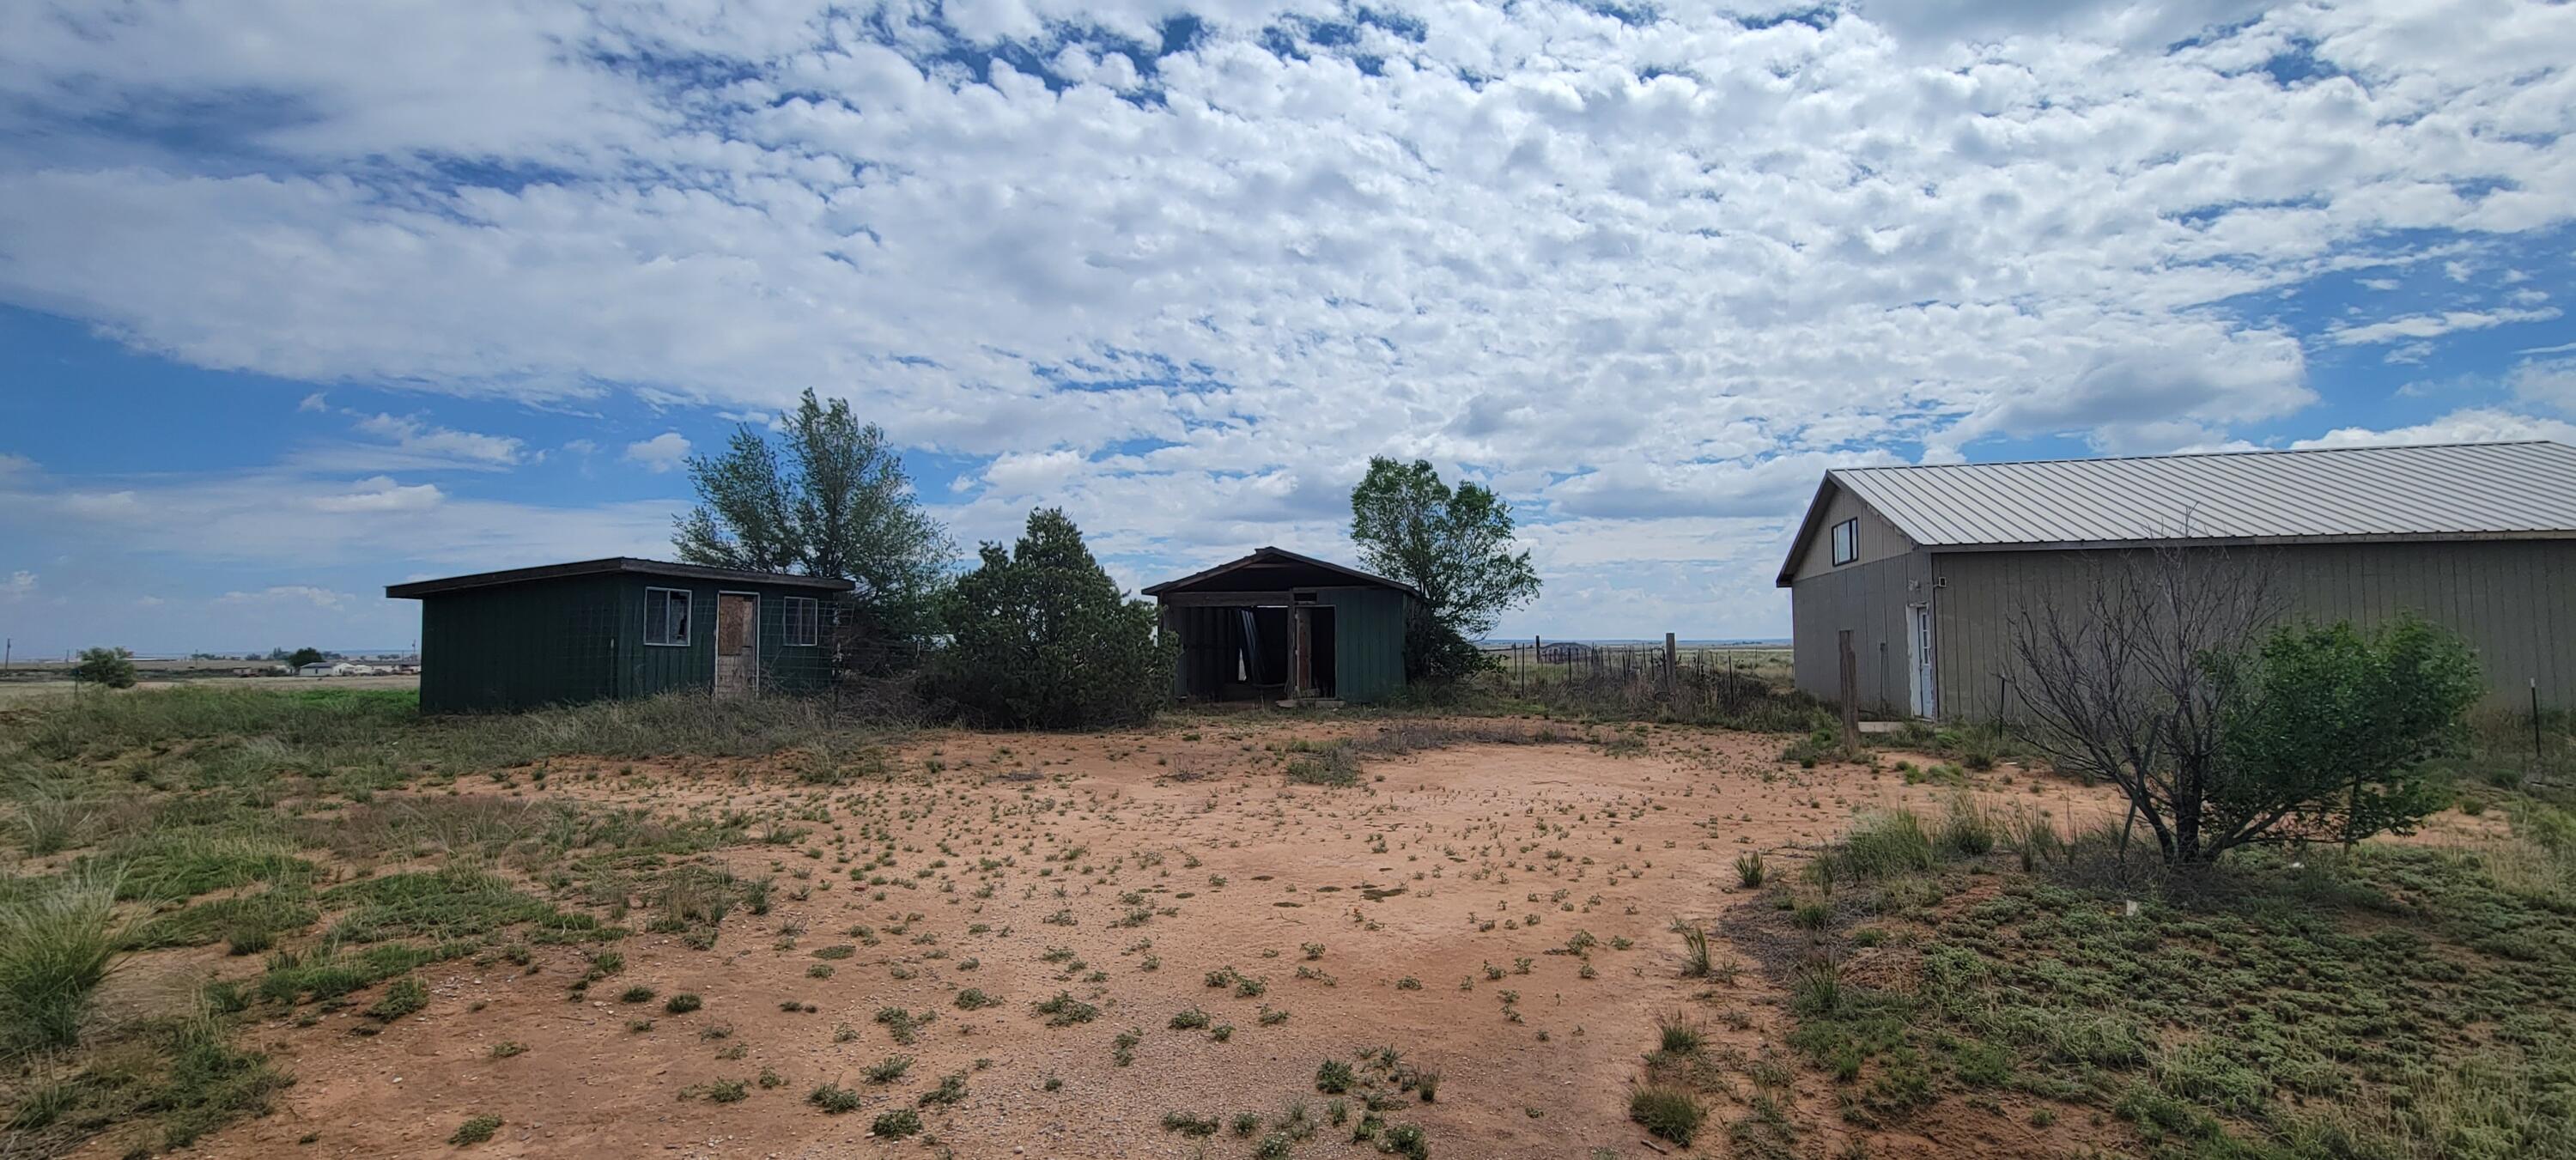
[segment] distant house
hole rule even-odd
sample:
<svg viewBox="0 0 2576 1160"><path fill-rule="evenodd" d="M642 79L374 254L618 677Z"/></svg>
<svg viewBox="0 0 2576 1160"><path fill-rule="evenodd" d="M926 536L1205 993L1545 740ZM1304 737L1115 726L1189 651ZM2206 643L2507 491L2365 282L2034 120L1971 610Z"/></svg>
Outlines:
<svg viewBox="0 0 2576 1160"><path fill-rule="evenodd" d="M1840 635L1850 632L1860 699L1872 711L1948 719L1981 719L2012 711L2011 627L2016 611L2070 592L2103 555L2172 547L2272 571L2288 615L2369 626L2409 610L2462 636L2477 652L2494 708L2527 708L2534 692L2545 709L2576 707L2576 448L2546 441L1833 470L1821 482L1776 581L1792 593L1796 684L1819 697L1838 697Z"/></svg>
<svg viewBox="0 0 2576 1160"><path fill-rule="evenodd" d="M616 557L389 585L387 597L422 601L420 706L425 713L512 708L701 690L731 697L826 688L831 676L828 636L836 595L854 588L850 581Z"/></svg>
<svg viewBox="0 0 2576 1160"><path fill-rule="evenodd" d="M1404 688L1404 643L1407 621L1422 599L1410 585L1274 547L1263 547L1244 557L1142 590L1160 603L1160 626L1181 643L1176 683L1181 697L1198 700L1334 700L1362 703L1386 700Z"/></svg>
<svg viewBox="0 0 2576 1160"><path fill-rule="evenodd" d="M342 675L346 666L337 662L318 661L298 667L295 674L301 677L328 677Z"/></svg>

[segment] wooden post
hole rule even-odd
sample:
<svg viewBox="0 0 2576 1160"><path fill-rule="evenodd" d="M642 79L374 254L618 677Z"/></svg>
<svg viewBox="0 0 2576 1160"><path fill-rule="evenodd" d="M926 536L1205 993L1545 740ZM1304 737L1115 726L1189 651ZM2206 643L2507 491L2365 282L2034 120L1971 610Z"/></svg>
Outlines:
<svg viewBox="0 0 2576 1160"><path fill-rule="evenodd" d="M1838 632L1839 676L1839 689L1842 727L1842 744L1847 754L1858 751L1857 668L1851 630L1845 629Z"/></svg>
<svg viewBox="0 0 2576 1160"><path fill-rule="evenodd" d="M1664 693L1668 700L1676 698L1678 689L1678 678L1676 634L1668 631L1665 635L1664 648L1664 660L1665 670Z"/></svg>

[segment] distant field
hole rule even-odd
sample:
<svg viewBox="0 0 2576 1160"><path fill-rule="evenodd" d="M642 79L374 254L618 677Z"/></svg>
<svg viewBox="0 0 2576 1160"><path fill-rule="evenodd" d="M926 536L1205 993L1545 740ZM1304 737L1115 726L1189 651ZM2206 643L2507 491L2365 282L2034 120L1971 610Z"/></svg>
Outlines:
<svg viewBox="0 0 2576 1160"><path fill-rule="evenodd" d="M181 679L149 678L138 682L136 690L166 689L183 686L286 691L308 691L318 688L349 689L415 689L419 679L416 675L379 675L320 678L272 677L246 678L207 676ZM66 678L50 675L39 678L0 679L0 706L69 695L81 687Z"/></svg>

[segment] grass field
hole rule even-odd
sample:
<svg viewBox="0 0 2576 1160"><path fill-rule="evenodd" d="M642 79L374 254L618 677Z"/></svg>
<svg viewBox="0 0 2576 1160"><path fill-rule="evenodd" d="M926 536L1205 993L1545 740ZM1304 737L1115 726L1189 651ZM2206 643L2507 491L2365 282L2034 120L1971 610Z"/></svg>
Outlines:
<svg viewBox="0 0 2576 1160"><path fill-rule="evenodd" d="M666 699L510 716L420 719L406 690L198 685L0 708L0 1030L6 1155L547 1153L1572 1157L1721 1156L2535 1156L2568 1154L2576 1080L2576 819L2513 777L2464 779L2463 805L2409 840L2250 857L2188 881L2122 859L2090 828L2117 812L2106 793L2021 767L1996 735L1918 731L1855 763L1804 735L1814 710L1791 699L1707 701L1687 720L1618 720L1625 694L1538 703L1489 688L1478 711L1173 714L1151 729L1063 736L885 728L811 702Z"/></svg>

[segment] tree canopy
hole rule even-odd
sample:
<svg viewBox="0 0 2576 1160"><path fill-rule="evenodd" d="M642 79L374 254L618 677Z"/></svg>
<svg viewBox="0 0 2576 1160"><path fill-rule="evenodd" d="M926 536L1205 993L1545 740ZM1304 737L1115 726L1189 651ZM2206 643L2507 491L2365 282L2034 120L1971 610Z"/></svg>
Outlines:
<svg viewBox="0 0 2576 1160"><path fill-rule="evenodd" d="M1083 728L1136 723L1149 718L1172 694L1173 649L1155 636L1156 611L1150 603L1128 600L1090 553L1077 526L1058 509L1033 511L1024 533L1009 551L994 542L980 545L978 565L957 578L942 602L951 641L932 658L930 688L982 723L1012 727Z"/></svg>
<svg viewBox="0 0 2576 1160"><path fill-rule="evenodd" d="M1533 600L1542 585L1525 550L1514 552L1514 521L1509 505L1484 485L1462 480L1453 490L1427 460L1407 464L1377 456L1352 494L1352 537L1369 569L1415 586L1423 595L1430 622L1408 633L1407 659L1410 676L1454 675L1481 659L1471 643L1492 631L1503 612Z"/></svg>
<svg viewBox="0 0 2576 1160"><path fill-rule="evenodd" d="M823 402L808 388L776 441L751 425L739 426L720 455L691 457L688 466L699 504L677 521L674 544L681 561L714 566L846 578L858 584L851 602L891 634L918 637L931 630L933 595L955 552L944 528L925 513L881 427L857 422L846 400Z"/></svg>

